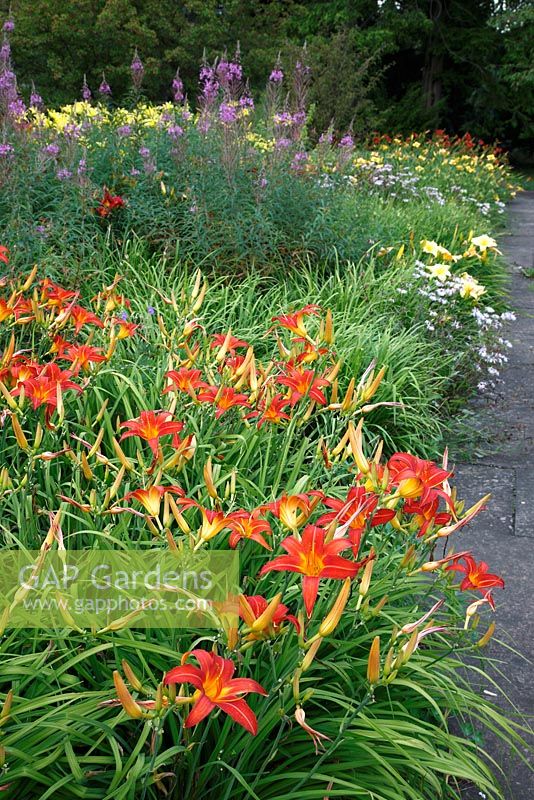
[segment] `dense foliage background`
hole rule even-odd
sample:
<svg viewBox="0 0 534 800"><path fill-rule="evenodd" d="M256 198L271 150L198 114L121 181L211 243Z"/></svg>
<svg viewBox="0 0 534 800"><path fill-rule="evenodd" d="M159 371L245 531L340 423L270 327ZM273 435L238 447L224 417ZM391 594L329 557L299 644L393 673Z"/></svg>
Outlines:
<svg viewBox="0 0 534 800"><path fill-rule="evenodd" d="M316 103L315 126L319 132L333 119L340 130L353 122L354 131L377 129L404 132L434 127L504 140L518 160L527 158L533 142L534 74L528 52L534 29L534 7L526 0L307 0L184 0L19 0L0 0L0 10L4 18L11 10L17 22L12 41L21 91L29 95L32 79L48 104L56 104L79 98L84 74L95 91L104 70L116 102L128 91L132 55L137 46L146 68L144 90L149 100L169 99L171 80L178 66L191 101L197 93L198 65L204 53L210 61L226 48L232 52L239 41L243 44L243 64L253 90L259 91L280 50L291 61L291 53L305 42L315 77L311 100Z"/></svg>

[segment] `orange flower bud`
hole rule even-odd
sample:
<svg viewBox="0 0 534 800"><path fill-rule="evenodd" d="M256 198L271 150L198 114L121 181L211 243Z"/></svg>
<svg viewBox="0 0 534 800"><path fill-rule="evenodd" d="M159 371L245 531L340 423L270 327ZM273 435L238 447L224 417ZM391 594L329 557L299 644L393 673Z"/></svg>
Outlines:
<svg viewBox="0 0 534 800"><path fill-rule="evenodd" d="M211 455L204 465L203 472L203 476L204 480L209 496L214 499L218 499L217 490L214 483L213 476L212 468Z"/></svg>
<svg viewBox="0 0 534 800"><path fill-rule="evenodd" d="M486 632L476 644L476 648L477 647L481 648L488 644L494 633L496 627L494 622L491 622Z"/></svg>
<svg viewBox="0 0 534 800"><path fill-rule="evenodd" d="M121 662L122 669L127 680L136 691L143 692L143 686L140 680L138 679L129 663L124 658Z"/></svg>
<svg viewBox="0 0 534 800"><path fill-rule="evenodd" d="M380 637L375 635L370 649L367 668L367 680L373 685L378 683L380 679Z"/></svg>
<svg viewBox="0 0 534 800"><path fill-rule="evenodd" d="M318 633L320 637L325 637L331 635L339 623L346 605L350 596L351 580L348 576L344 581L337 597L330 611L321 623Z"/></svg>
<svg viewBox="0 0 534 800"><path fill-rule="evenodd" d="M131 717L135 719L140 719L145 715L140 706L137 704L128 690L119 672L116 669L113 673L113 679L118 698L126 713Z"/></svg>
<svg viewBox="0 0 534 800"><path fill-rule="evenodd" d="M29 448L28 442L16 414L11 414L11 421L13 430L18 446L23 450L28 450Z"/></svg>
<svg viewBox="0 0 534 800"><path fill-rule="evenodd" d="M363 419L360 419L357 427L355 430L353 423L349 421L348 432L350 446L354 459L358 468L363 474L367 474L369 472L370 466L363 452L362 432L363 424Z"/></svg>
<svg viewBox="0 0 534 800"><path fill-rule="evenodd" d="M322 638L317 638L309 648L302 662L301 667L302 673L308 670L316 656L322 642Z"/></svg>

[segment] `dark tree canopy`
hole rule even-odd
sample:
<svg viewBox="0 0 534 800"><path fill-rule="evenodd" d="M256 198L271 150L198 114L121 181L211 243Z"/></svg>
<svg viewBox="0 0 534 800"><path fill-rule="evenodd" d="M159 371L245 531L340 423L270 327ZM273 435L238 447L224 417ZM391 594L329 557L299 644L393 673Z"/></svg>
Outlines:
<svg viewBox="0 0 534 800"><path fill-rule="evenodd" d="M4 20L11 9L17 27L11 36L14 62L21 90L29 94L32 79L48 104L66 102L80 96L84 73L91 88L96 89L104 71L117 103L128 92L131 60L136 47L145 65L144 93L151 100L169 99L171 80L178 66L191 100L196 95L198 67L204 52L210 61L227 48L232 53L240 42L243 65L253 90L260 91L279 51L290 60L298 47L307 42L308 57L316 78L311 95L316 107L314 125L320 130L333 120L340 130L352 126L356 132L374 129L405 132L416 128L443 127L528 147L533 136L534 74L531 57L534 41L534 5L528 0L291 0L15 0L0 0Z"/></svg>

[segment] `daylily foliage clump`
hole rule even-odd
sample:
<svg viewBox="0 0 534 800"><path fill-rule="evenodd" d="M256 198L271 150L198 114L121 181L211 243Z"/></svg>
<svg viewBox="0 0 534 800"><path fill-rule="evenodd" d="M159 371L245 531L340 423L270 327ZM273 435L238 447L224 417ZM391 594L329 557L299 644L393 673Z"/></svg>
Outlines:
<svg viewBox="0 0 534 800"><path fill-rule="evenodd" d="M264 336L251 343L232 330L210 331L201 311L209 289L199 272L182 295L162 298L175 317L172 327L160 316L155 322L157 337L144 340L145 330L132 316L127 281L118 278L89 299L39 275L36 268L27 277L4 281L2 299L1 414L4 451L10 454L0 473L4 543L41 550L41 570L51 549L138 547L167 551L239 550L241 570L238 623L232 622L222 607L212 609L218 623L208 631L144 632L135 628L137 613L119 616L102 630L71 630L64 665L74 681L56 690L53 701L82 767L75 779L104 794L112 790L107 770L93 769L86 725L96 722L109 732L97 745L105 764L114 752L128 786L157 798L194 782L201 797L209 797L221 778L217 763L230 766L224 784L234 797L254 786L258 797L278 797L267 770L252 766L255 752L247 737L257 737L270 751L273 765L297 757L310 765L298 774L299 786L314 786L321 797L335 786L314 773L319 750L333 772L339 753L374 712L411 694L413 719L451 741L445 718L428 712L435 705L440 715L455 649L477 652L493 634L494 591L505 583L461 543L461 529L487 505L487 496L466 509L452 484L454 472L445 452L441 464L406 452L384 454L382 441L366 442L365 423L385 401L378 399L387 366L371 363L361 376L348 374L335 349L335 315L315 305L282 311L266 322ZM26 770L15 743L22 732L41 725L41 712L52 699L44 686L10 677L2 719L5 792L17 792ZM127 373L128 351L140 346L153 364L148 385L131 383ZM338 780L371 791L374 771L346 768ZM467 757L480 785L491 791L492 781L474 751ZM420 702L421 669L434 686L432 702ZM73 644L87 669L72 673L68 652ZM130 752L144 757L141 769L130 772ZM459 713L467 712L473 699L456 697ZM5 636L10 630L9 609L1 617ZM55 767L45 780L59 781Z"/></svg>

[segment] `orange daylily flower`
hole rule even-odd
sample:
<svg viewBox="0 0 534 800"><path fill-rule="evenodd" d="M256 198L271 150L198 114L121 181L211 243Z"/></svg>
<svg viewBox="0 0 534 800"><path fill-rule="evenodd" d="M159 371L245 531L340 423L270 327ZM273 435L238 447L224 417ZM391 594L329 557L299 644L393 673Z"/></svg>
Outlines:
<svg viewBox="0 0 534 800"><path fill-rule="evenodd" d="M172 381L172 385L167 386L162 393L165 394L174 391L179 391L184 392L195 398L195 390L199 388L208 388L208 384L203 381L201 377L201 370L197 369L189 369L182 366L179 370L169 370L165 375L168 380Z"/></svg>
<svg viewBox="0 0 534 800"><path fill-rule="evenodd" d="M74 374L77 374L80 369L84 371L89 371L91 364L103 362L107 360L105 355L100 348L87 345L71 345L61 354L61 358L71 362Z"/></svg>
<svg viewBox="0 0 534 800"><path fill-rule="evenodd" d="M288 387L292 390L290 403L293 407L301 398L308 397L320 405L326 405L327 400L324 394L321 390L322 387L329 385L329 381L322 377L317 377L314 371L301 368L288 368L286 374L276 378L277 382Z"/></svg>
<svg viewBox="0 0 534 800"><path fill-rule="evenodd" d="M377 509L379 500L378 496L372 493L367 493L364 486L353 486L349 491L345 500L327 497L322 501L325 505L334 510L321 516L317 521L318 526L327 527L337 519L338 526L343 534L347 532L352 544L353 556L357 556L362 535L368 522L373 527L389 522L396 514L395 510L385 508Z"/></svg>
<svg viewBox="0 0 534 800"><path fill-rule="evenodd" d="M216 406L215 417L220 418L226 411L235 406L249 406L249 399L246 395L238 393L234 388L230 387L209 386L197 395L197 401L211 403Z"/></svg>
<svg viewBox="0 0 534 800"><path fill-rule="evenodd" d="M459 557L452 564L446 567L446 571L457 571L466 574L460 585L461 591L472 589L479 590L484 592L491 587L505 588L504 580L500 576L490 573L488 564L484 561L476 562L470 554L465 554L460 557L465 563L463 564L459 563Z"/></svg>
<svg viewBox="0 0 534 800"><path fill-rule="evenodd" d="M364 562L353 562L338 555L343 551L348 549L351 545L350 540L345 538L334 539L325 543L325 530L314 525L307 525L303 532L302 541L293 535L283 540L280 545L288 554L276 557L261 568L260 576L272 571L288 571L303 574L302 588L305 607L308 617L311 617L318 593L320 578L344 579L348 577L354 578Z"/></svg>
<svg viewBox="0 0 534 800"><path fill-rule="evenodd" d="M444 484L453 473L439 467L432 461L421 459L410 454L401 452L393 455L387 462L392 484L398 487L399 494L406 499L414 499L419 498L421 503L426 503L438 496L443 497L448 504L452 506L451 498L444 488Z"/></svg>
<svg viewBox="0 0 534 800"><path fill-rule="evenodd" d="M316 506L323 496L322 492L317 491L309 494L285 495L278 499L261 507L262 511L268 510L276 516L287 529L296 530L307 521Z"/></svg>
<svg viewBox="0 0 534 800"><path fill-rule="evenodd" d="M16 388L12 391L12 395L17 397L20 393L23 386L25 395L30 399L34 410L44 404L47 408L47 416L49 417L53 409L57 407L58 401L58 385L61 392L71 389L81 393L82 388L69 379L74 374L69 370L62 371L57 365L52 363L45 365L38 374L25 380L19 382Z"/></svg>
<svg viewBox="0 0 534 800"><path fill-rule="evenodd" d="M438 526L448 525L452 519L452 515L446 512L439 512L439 497L435 498L425 503L418 500L408 499L405 503L403 509L404 513L414 515L413 519L419 526L418 537L424 536L432 525Z"/></svg>
<svg viewBox="0 0 534 800"><path fill-rule="evenodd" d="M94 325L99 328L103 328L104 324L94 313L78 305L74 305L70 310L70 317L74 324L75 332L77 335L85 324Z"/></svg>
<svg viewBox="0 0 534 800"><path fill-rule="evenodd" d="M262 616L271 603L261 595L248 596L247 594L240 597L240 608L239 615L252 631L244 637L248 640L257 640L274 637L281 631L284 622L288 622L292 624L297 632L300 633L300 626L296 617L288 613L288 607L282 603L278 602L274 611L268 615L268 618L263 626L261 620Z"/></svg>
<svg viewBox="0 0 534 800"><path fill-rule="evenodd" d="M271 321L277 322L280 326L289 330L297 336L307 339L308 335L304 322L303 323L304 317L312 315L316 316L320 310L319 306L310 304L299 310L292 313L273 317Z"/></svg>
<svg viewBox="0 0 534 800"><path fill-rule="evenodd" d="M120 340L132 337L137 329L141 326L140 325L123 319L117 318L112 319L112 323L118 327L117 339Z"/></svg>
<svg viewBox="0 0 534 800"><path fill-rule="evenodd" d="M233 336L231 336L227 347L228 351L232 353L238 348L248 348L250 347L249 343L243 340L237 338ZM225 342L227 338L227 334L222 333L213 335L211 341L210 346L212 349L216 348L220 348Z"/></svg>
<svg viewBox="0 0 534 800"><path fill-rule="evenodd" d="M259 405L258 410L250 413L246 418L258 418L258 428L260 428L266 423L278 424L285 420L290 420L291 416L282 410L289 405L289 400L278 392L267 404L264 400Z"/></svg>
<svg viewBox="0 0 534 800"><path fill-rule="evenodd" d="M167 493L178 495L183 498L185 494L181 488L175 485L168 486L154 485L145 489L138 489L128 493L123 499L126 500L133 498L139 501L144 507L150 516L156 517L160 515L161 501Z"/></svg>
<svg viewBox="0 0 534 800"><path fill-rule="evenodd" d="M231 531L229 539L229 546L234 550L241 539L250 539L255 541L267 549L272 551L272 548L265 539L263 533L272 534L271 526L267 520L258 518L261 511L259 508L251 512L240 510L229 513L226 518L227 526Z"/></svg>
<svg viewBox="0 0 534 800"><path fill-rule="evenodd" d="M199 667L184 663L168 671L164 678L164 684L191 683L196 690L194 694L194 705L184 723L185 728L193 727L203 720L212 710L219 708L254 736L258 728L256 716L242 697L246 694L252 692L267 696L265 689L254 680L246 678L234 678L235 666L233 662L214 653L199 649L196 649L184 656L182 663L191 655L199 662Z"/></svg>
<svg viewBox="0 0 534 800"><path fill-rule="evenodd" d="M73 301L79 296L79 292L67 290L64 289L47 278L46 278L41 281L41 287L43 298L46 299L46 305L60 309L64 308L69 302Z"/></svg>
<svg viewBox="0 0 534 800"><path fill-rule="evenodd" d="M168 412L157 412L149 410L141 412L138 418L126 421L121 424L120 428L127 428L127 432L121 435L121 440L135 435L147 441L153 453L154 457L157 457L159 444L159 439L163 436L180 432L183 428L183 422L175 422L171 421L172 415Z"/></svg>

